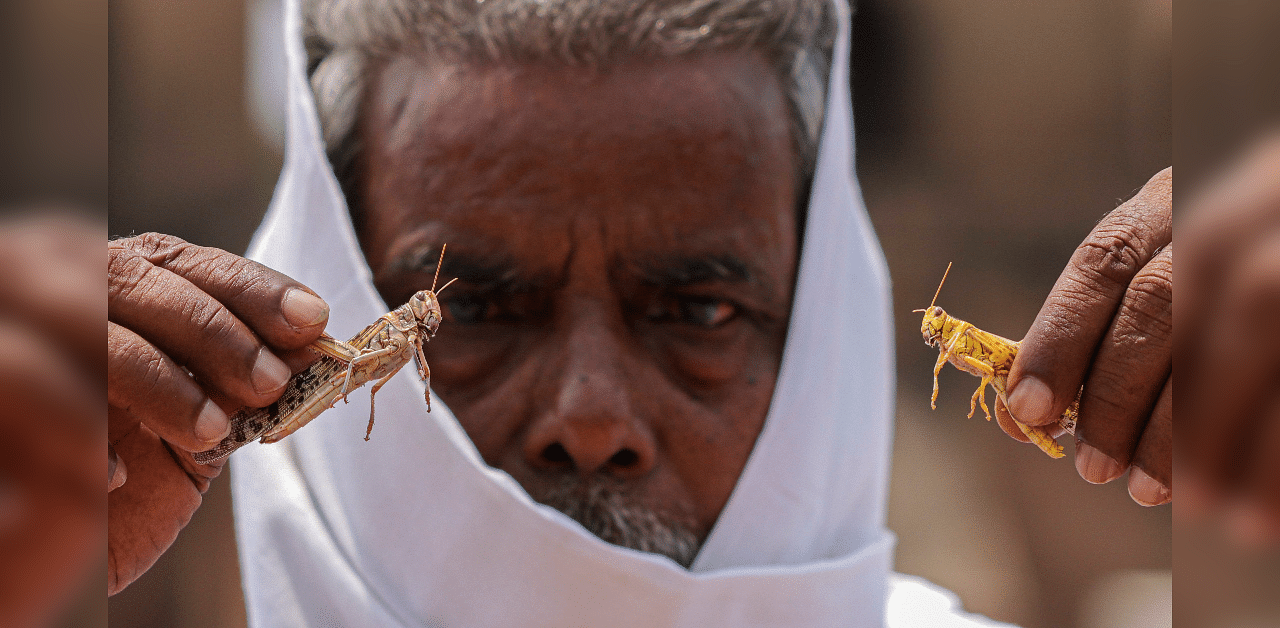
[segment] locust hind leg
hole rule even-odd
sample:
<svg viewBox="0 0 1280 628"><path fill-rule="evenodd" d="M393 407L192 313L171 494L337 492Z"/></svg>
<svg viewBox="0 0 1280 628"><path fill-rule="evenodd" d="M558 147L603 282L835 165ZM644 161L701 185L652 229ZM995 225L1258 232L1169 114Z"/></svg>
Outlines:
<svg viewBox="0 0 1280 628"><path fill-rule="evenodd" d="M931 399L931 409L936 410L936 399L939 393L938 377L941 370L947 361L947 355L946 351L940 351L939 356L933 371L933 387Z"/></svg>
<svg viewBox="0 0 1280 628"><path fill-rule="evenodd" d="M415 344L417 352L415 357L418 363L420 379L425 383L425 397L427 412L431 412L430 374L430 370L423 351L420 339Z"/></svg>
<svg viewBox="0 0 1280 628"><path fill-rule="evenodd" d="M365 438L365 442L369 441L374 422L375 412L375 397L380 388L403 368L404 363L402 363L385 376L377 381L371 388L370 393L370 416Z"/></svg>
<svg viewBox="0 0 1280 628"><path fill-rule="evenodd" d="M357 363L378 359L396 352L400 348L393 345L376 350L363 353L348 361L347 368L341 391L334 400L333 404L336 405L337 399L341 398L345 402L349 402L347 394L355 389L350 387L354 373L354 369ZM357 388L369 380L365 380L357 383L356 388Z"/></svg>
<svg viewBox="0 0 1280 628"><path fill-rule="evenodd" d="M933 371L933 387L931 399L931 409L936 410L936 399L939 393L938 377L941 370L945 365L959 339L958 334L953 341L940 350L939 356Z"/></svg>
<svg viewBox="0 0 1280 628"><path fill-rule="evenodd" d="M979 372L982 378L979 387L971 398L971 408L968 417L971 418L976 410L976 405L980 403L987 420L991 421L991 414L985 400L985 391L987 387L992 381L995 374L994 369L989 365L977 359L970 356L961 356L965 363Z"/></svg>
<svg viewBox="0 0 1280 628"><path fill-rule="evenodd" d="M941 370L947 362L960 338L958 332L951 342L941 349L933 371L933 389L931 399L931 409L936 410L936 399L939 393L938 376Z"/></svg>
<svg viewBox="0 0 1280 628"><path fill-rule="evenodd" d="M1064 457L1063 447L1056 442L1049 434L1045 428L1029 426L1015 421L1021 431L1040 449L1052 458L1059 458Z"/></svg>

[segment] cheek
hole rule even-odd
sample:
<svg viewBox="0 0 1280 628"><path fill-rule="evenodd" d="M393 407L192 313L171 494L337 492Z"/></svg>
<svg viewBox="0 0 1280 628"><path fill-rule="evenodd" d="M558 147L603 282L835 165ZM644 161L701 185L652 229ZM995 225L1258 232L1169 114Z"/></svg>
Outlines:
<svg viewBox="0 0 1280 628"><path fill-rule="evenodd" d="M762 378L769 378L776 370L778 356L770 339L742 320L736 320L722 328L710 332L701 330L685 333L659 328L646 335L651 353L670 380L685 390L692 399L714 406L728 402Z"/></svg>

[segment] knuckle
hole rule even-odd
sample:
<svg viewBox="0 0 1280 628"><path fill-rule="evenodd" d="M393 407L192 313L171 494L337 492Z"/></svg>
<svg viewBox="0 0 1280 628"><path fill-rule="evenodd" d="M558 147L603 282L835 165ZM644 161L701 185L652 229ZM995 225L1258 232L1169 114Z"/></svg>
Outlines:
<svg viewBox="0 0 1280 628"><path fill-rule="evenodd" d="M1172 189L1172 166L1169 166L1157 173L1144 185L1144 189L1155 187L1159 187Z"/></svg>
<svg viewBox="0 0 1280 628"><path fill-rule="evenodd" d="M1174 285L1172 255L1172 248L1166 248L1139 272L1128 288L1122 309L1125 318L1133 319L1134 327L1140 330L1149 330L1167 336L1172 334L1173 293Z"/></svg>
<svg viewBox="0 0 1280 628"><path fill-rule="evenodd" d="M1143 228L1135 221L1126 216L1108 219L1098 226L1081 245L1077 252L1077 267L1087 280L1098 286L1127 285L1148 258L1151 247Z"/></svg>
<svg viewBox="0 0 1280 628"><path fill-rule="evenodd" d="M151 283L151 275L155 269L146 259L138 255L126 251L118 254L112 254L108 261L108 300L113 301L129 299L146 289Z"/></svg>
<svg viewBox="0 0 1280 628"><path fill-rule="evenodd" d="M164 255L167 251L187 245L186 241L172 235L154 232L148 232L138 235L114 240L109 243L109 248L128 250L148 258L158 255Z"/></svg>
<svg viewBox="0 0 1280 628"><path fill-rule="evenodd" d="M1173 306L1173 285L1172 272L1165 273L1161 272L1143 273L1136 277L1129 289L1126 304L1129 309L1147 318L1159 320L1171 319Z"/></svg>

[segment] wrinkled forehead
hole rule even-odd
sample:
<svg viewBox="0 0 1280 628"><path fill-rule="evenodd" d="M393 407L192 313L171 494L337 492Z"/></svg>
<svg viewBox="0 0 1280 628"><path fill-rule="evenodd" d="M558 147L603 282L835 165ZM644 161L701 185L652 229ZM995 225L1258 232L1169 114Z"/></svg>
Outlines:
<svg viewBox="0 0 1280 628"><path fill-rule="evenodd" d="M603 67L587 67L551 62L442 62L407 54L393 57L374 69L363 113L369 123L389 130L390 147L399 149L428 137L431 145L445 147L462 143L498 143L515 136L555 134L578 140L588 137L622 142L621 147L658 133L679 139L712 128L725 140L735 140L756 149L766 148L772 135L790 136L789 119L783 91L763 55L750 51L706 53L682 58L637 58Z"/></svg>
<svg viewBox="0 0 1280 628"><path fill-rule="evenodd" d="M670 60L638 60L601 69L549 64L487 65L432 63L410 55L391 59L374 73L362 123L368 198L379 206L366 208L383 224L415 224L452 231L432 235L440 241L477 240L468 236L501 233L501 248L544 247L547 232L603 231L605 239L632 250L649 248L642 240L732 239L742 250L790 257L796 248L776 245L780 235L794 239L797 220L795 159L785 98L765 59L752 52L733 52ZM483 234L462 233L482 224ZM702 249L724 248L709 242Z"/></svg>
<svg viewBox="0 0 1280 628"><path fill-rule="evenodd" d="M710 54L687 59L641 60L600 69L542 63L522 65L446 65L409 57L394 58L379 70L368 94L363 123L366 148L381 166L372 176L406 178L401 187L433 195L437 204L468 203L470 211L505 211L495 199L555 208L618 204L611 196L626 195L626 202L680 212L709 200L742 206L744 197L764 193L763 186L779 183L794 188L796 163L784 95L764 59L750 52Z"/></svg>

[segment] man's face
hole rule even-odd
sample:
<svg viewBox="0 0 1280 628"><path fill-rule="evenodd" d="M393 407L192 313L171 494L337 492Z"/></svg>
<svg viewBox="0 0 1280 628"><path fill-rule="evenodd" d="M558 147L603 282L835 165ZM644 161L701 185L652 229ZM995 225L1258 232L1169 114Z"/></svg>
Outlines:
<svg viewBox="0 0 1280 628"><path fill-rule="evenodd" d="M404 58L386 63L372 77L360 129L363 145L359 191L361 240L379 291L392 306L430 284L441 244L448 243L440 279L460 279L440 295L446 321L427 348L434 389L453 411L487 463L511 474L537 500L564 510L606 541L668 555L687 565L721 513L761 429L775 384L789 314L797 254L795 163L784 97L763 58L747 53L720 53L682 61L634 61L604 72L558 65L445 65Z"/></svg>

